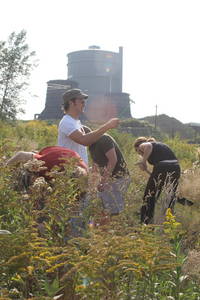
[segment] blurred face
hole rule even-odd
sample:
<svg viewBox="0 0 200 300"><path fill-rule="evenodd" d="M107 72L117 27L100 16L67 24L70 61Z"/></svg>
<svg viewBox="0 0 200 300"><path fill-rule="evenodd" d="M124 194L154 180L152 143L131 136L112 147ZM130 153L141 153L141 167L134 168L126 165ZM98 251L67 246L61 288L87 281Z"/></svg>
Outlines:
<svg viewBox="0 0 200 300"><path fill-rule="evenodd" d="M84 111L85 105L85 98L78 97L80 98L76 98L74 102L74 106L76 109L78 113L82 113Z"/></svg>

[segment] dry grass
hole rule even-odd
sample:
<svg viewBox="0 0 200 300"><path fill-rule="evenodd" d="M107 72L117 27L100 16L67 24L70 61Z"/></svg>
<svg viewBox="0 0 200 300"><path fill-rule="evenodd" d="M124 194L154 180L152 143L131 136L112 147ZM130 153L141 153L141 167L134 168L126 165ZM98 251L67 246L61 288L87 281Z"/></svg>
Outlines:
<svg viewBox="0 0 200 300"><path fill-rule="evenodd" d="M195 203L195 207L200 207L200 168L192 168L194 169L187 170L183 173L179 187L179 194L182 196L187 198Z"/></svg>
<svg viewBox="0 0 200 300"><path fill-rule="evenodd" d="M200 235L200 221L199 217L200 211L200 170L198 160L192 168L187 170L182 174L181 179L179 186L179 196L184 197L194 202L194 205L190 207L186 206L183 206L179 204L176 205L176 216L178 221L182 223L183 228L185 229L187 233L186 238L184 242L184 249L192 249L197 246Z"/></svg>
<svg viewBox="0 0 200 300"><path fill-rule="evenodd" d="M194 250L190 250L192 251L189 251L187 259L184 264L182 268L183 273L184 273L192 277L195 277L198 281L200 284L200 251Z"/></svg>

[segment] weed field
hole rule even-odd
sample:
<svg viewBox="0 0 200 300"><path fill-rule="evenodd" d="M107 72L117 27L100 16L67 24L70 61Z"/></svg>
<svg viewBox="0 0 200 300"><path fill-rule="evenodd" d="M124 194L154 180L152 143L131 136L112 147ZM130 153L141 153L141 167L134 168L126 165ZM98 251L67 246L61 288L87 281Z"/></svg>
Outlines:
<svg viewBox="0 0 200 300"><path fill-rule="evenodd" d="M161 213L164 201L167 196L167 190L163 192L156 206L155 219L154 224L145 226L140 224L140 209L142 198L148 175L139 170L136 164L139 159L133 148L134 137L129 134L121 133L117 130L111 130L110 134L116 139L125 157L131 176L131 182L125 198L126 204L125 210L119 215L109 219L103 210L101 202L97 195L96 187L97 177L92 176L76 178L72 176L73 164L66 167L61 177L56 169L52 171L52 183L47 182L41 177L37 179L27 188L24 184L23 179L24 165L8 167L4 164L14 153L20 150L29 151L38 150L44 147L57 144L57 125L36 120L28 122L0 123L0 261L0 299L5 300L13 299L46 300L50 299L71 300L85 299L90 300L152 300L196 300L200 299L200 153L197 145L192 145L178 138L162 140L174 150L180 162L182 173L177 195L185 197L194 202L194 206L188 206L177 203L173 215L170 209L166 210L164 217ZM88 194L89 204L83 211L80 219L78 214L81 194ZM73 219L84 224L81 234L73 233Z"/></svg>

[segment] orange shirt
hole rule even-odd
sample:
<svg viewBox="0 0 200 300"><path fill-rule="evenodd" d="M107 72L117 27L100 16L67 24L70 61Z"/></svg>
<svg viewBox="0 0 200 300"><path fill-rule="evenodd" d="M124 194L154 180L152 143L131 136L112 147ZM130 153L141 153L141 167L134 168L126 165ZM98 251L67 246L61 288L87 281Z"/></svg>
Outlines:
<svg viewBox="0 0 200 300"><path fill-rule="evenodd" d="M78 153L64 147L54 146L52 146L41 149L38 153L34 154L34 158L41 160L45 162L44 166L48 169L40 172L40 176L44 176L46 172L50 171L54 166L61 166L61 170L62 168L62 164L69 162L70 164L70 161L73 157L73 159L77 159L77 166L81 167L87 171L87 166L81 158Z"/></svg>

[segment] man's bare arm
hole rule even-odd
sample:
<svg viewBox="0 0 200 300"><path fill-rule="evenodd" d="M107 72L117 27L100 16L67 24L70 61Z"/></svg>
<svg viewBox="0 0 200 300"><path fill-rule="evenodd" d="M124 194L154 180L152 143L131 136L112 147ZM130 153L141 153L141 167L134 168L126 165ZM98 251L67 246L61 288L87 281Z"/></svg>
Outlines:
<svg viewBox="0 0 200 300"><path fill-rule="evenodd" d="M6 165L11 165L16 164L22 162L20 163L25 163L29 160L32 160L33 158L34 153L32 152L18 151L20 152L18 152L9 159L6 163Z"/></svg>
<svg viewBox="0 0 200 300"><path fill-rule="evenodd" d="M89 133L85 134L84 134L78 130L76 130L69 135L70 138L77 143L82 144L80 145L88 146L97 141L107 130L117 127L119 123L119 119L118 118L114 118L112 119L111 119L107 122L97 129Z"/></svg>
<svg viewBox="0 0 200 300"><path fill-rule="evenodd" d="M112 148L108 151L105 154L108 160L107 166L105 168L102 176L102 180L103 182L107 182L112 175L112 173L117 163L117 155L114 147Z"/></svg>
<svg viewBox="0 0 200 300"><path fill-rule="evenodd" d="M107 165L104 169L102 174L101 175L100 183L98 187L99 192L100 192L104 191L107 187L108 182L109 184L109 179L110 179L112 175L112 171L113 171L116 165L117 161L117 157L116 152L114 147L105 153L105 154L108 159L108 161Z"/></svg>

